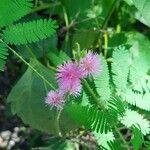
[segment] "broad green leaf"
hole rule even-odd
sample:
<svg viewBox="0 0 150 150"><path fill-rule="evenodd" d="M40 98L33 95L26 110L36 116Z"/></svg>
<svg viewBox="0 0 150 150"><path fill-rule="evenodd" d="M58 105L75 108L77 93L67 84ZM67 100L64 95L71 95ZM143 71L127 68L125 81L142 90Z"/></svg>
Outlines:
<svg viewBox="0 0 150 150"><path fill-rule="evenodd" d="M150 1L148 0L132 0L133 2L133 3L137 9L138 9L145 20L147 23L149 27L150 25L150 10L149 12L150 8Z"/></svg>
<svg viewBox="0 0 150 150"><path fill-rule="evenodd" d="M70 58L65 52L61 51L57 52L59 51L51 52L53 51L49 51L47 54L47 56L50 61L51 62L56 66L60 65L64 63L64 61L69 61Z"/></svg>
<svg viewBox="0 0 150 150"><path fill-rule="evenodd" d="M112 47L113 48L117 47L123 44L127 41L127 38L124 33L117 33L113 35L108 37L109 38L108 42L108 46L112 51Z"/></svg>
<svg viewBox="0 0 150 150"><path fill-rule="evenodd" d="M92 48L95 41L96 41L96 37L97 38L99 33L97 31L91 30L78 30L80 31L76 31L73 35L72 40L72 44L75 45L75 43L79 43L80 44L80 48L83 49L88 49Z"/></svg>
<svg viewBox="0 0 150 150"><path fill-rule="evenodd" d="M46 106L45 102L45 98L47 94L48 90L53 89L46 83L29 68L28 68L24 75L22 77L13 88L10 93L7 99L7 100L11 105L11 107L13 114L17 114L23 121L26 124L28 124L34 128L39 129L39 130L53 134L57 134L56 121L56 116L58 112L54 109L50 110L50 106ZM45 68L43 65L38 62L34 60L32 60L30 64L41 74L55 87L57 87L54 77L54 73ZM60 131L65 132L69 131L75 127L76 127L76 124L70 120L69 114L65 114L63 111L59 121Z"/></svg>
<svg viewBox="0 0 150 150"><path fill-rule="evenodd" d="M71 103L69 107L66 107L65 112L66 112L71 115L72 119L77 122L78 122L82 125L85 125L88 119L87 113L88 109L88 106L84 106L84 107L79 104L75 103Z"/></svg>
<svg viewBox="0 0 150 150"><path fill-rule="evenodd" d="M96 45L98 36L101 34L100 28L104 25L105 20L108 16L111 11L112 8L114 4L115 6L115 0L94 0L96 1L88 0L69 0L71 1L65 0L61 0L62 3L65 10L65 15L69 16L68 17L69 23L74 23L76 29L78 29L74 32L76 33L70 34L69 40L69 44L67 43L66 45L66 42L64 48L66 51L66 47L69 49L73 47L76 42L80 44L81 45L81 49L85 49L94 47Z"/></svg>
<svg viewBox="0 0 150 150"><path fill-rule="evenodd" d="M52 51L56 51L57 50L56 45L57 47L57 37L55 33L53 36L52 34L52 37L46 39L38 42L25 45L19 45L17 46L18 52L24 59L29 59L31 58L31 54L29 53L29 49L31 49L34 54L37 57L35 58L40 58L44 56L48 53Z"/></svg>
<svg viewBox="0 0 150 150"><path fill-rule="evenodd" d="M132 12L135 13L135 18L138 20L142 23L146 25L147 26L149 26L149 24L141 14L138 10L136 12Z"/></svg>
<svg viewBox="0 0 150 150"><path fill-rule="evenodd" d="M133 5L133 1L131 0L124 0L127 4L132 6Z"/></svg>

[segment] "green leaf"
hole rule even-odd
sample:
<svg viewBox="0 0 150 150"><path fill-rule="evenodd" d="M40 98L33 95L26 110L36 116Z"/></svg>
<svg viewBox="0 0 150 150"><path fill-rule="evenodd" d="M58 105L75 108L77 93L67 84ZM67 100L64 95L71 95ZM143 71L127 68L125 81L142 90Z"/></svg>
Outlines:
<svg viewBox="0 0 150 150"><path fill-rule="evenodd" d="M111 146L113 146L113 141L114 143L115 138L112 132L104 133L95 133L94 131L94 135L98 143L98 145L103 147L108 150L112 150L112 148L111 148L109 143L111 143Z"/></svg>
<svg viewBox="0 0 150 150"><path fill-rule="evenodd" d="M47 53L50 51L56 51L57 49L57 35L55 34L50 37L44 40L38 41L40 42L33 43L26 45L18 45L16 46L18 50L17 52L25 59L30 59L31 55L31 53L29 53L29 48L33 49L32 50L32 51L36 57L36 58L40 58L46 55L47 57Z"/></svg>
<svg viewBox="0 0 150 150"><path fill-rule="evenodd" d="M72 40L72 44L75 45L75 43L79 43L81 49L87 49L92 48L95 41L98 35L98 32L93 30L78 30L80 31L76 31L73 35Z"/></svg>
<svg viewBox="0 0 150 150"><path fill-rule="evenodd" d="M131 140L131 141L133 145L134 150L139 150L141 148L143 140L143 135L142 135L140 130L138 128L134 127L133 126L132 132L133 130L133 136Z"/></svg>
<svg viewBox="0 0 150 150"><path fill-rule="evenodd" d="M88 99L88 97L85 92L83 92L82 97L81 107L82 106L86 106L90 105L90 103Z"/></svg>
<svg viewBox="0 0 150 150"><path fill-rule="evenodd" d="M145 20L147 23L149 27L150 25L150 11L149 13L150 7L150 1L148 0L133 0L133 3L137 9L138 9Z"/></svg>
<svg viewBox="0 0 150 150"><path fill-rule="evenodd" d="M13 113L13 114L17 114L23 121L26 124L28 124L34 128L38 129L45 132L53 134L57 134L56 121L56 117L58 112L54 109L51 110L50 107L45 104L45 98L47 94L47 93L51 88L48 84L43 81L40 77L29 68L28 68L24 75L22 77L13 88L10 93L7 99L7 100L11 105L11 109ZM54 77L54 73L45 68L44 66L35 60L32 60L30 64L55 87L56 87L56 85ZM64 133L73 129L77 127L75 123L70 119L69 114L62 112L60 118L59 122L60 130L63 134Z"/></svg>
<svg viewBox="0 0 150 150"><path fill-rule="evenodd" d="M19 20L20 18L28 14L31 10L33 6L32 1L33 0L0 0L0 28L4 26L8 25L14 22L15 21Z"/></svg>
<svg viewBox="0 0 150 150"><path fill-rule="evenodd" d="M114 4L115 0L108 0L102 1L97 0L93 1L89 0L82 0L82 4L80 0L69 0L71 1L65 0L61 0L64 7L66 11L66 13L69 19L69 21L70 23L73 19L76 23L77 21L76 26L79 28L85 29L86 28L88 29L92 27L101 27L105 20L105 19L108 15L109 12L110 14L110 10ZM91 11L92 13L92 18L91 15ZM94 13L94 18L93 16Z"/></svg>
<svg viewBox="0 0 150 150"><path fill-rule="evenodd" d="M101 67L101 71L99 75L94 77L95 85L97 89L97 91L100 96L102 100L107 101L109 100L111 95L111 91L109 85L110 85L109 82L109 75L108 66L106 61L104 57L101 55L100 57L101 65L102 69Z"/></svg>
<svg viewBox="0 0 150 150"><path fill-rule="evenodd" d="M88 119L87 112L88 106L84 107L79 104L75 103L72 104L71 103L69 107L66 107L65 112L69 114L70 114L71 118L75 121L82 125L85 125Z"/></svg>
<svg viewBox="0 0 150 150"><path fill-rule="evenodd" d="M141 34L134 32L132 33L127 34L127 44L132 45L130 49L132 56L132 60L130 70L130 74L129 78L131 83L132 83L133 89L138 91L142 93L144 88L145 91L147 91L146 82L146 78L148 70L150 67L149 61L150 55L150 42L146 37Z"/></svg>
<svg viewBox="0 0 150 150"><path fill-rule="evenodd" d="M79 123L79 124L84 126L88 129L90 129L95 132L100 133L108 133L111 129L113 125L117 123L119 115L120 117L124 111L124 109L123 105L119 102L121 100L119 99L113 99L113 98L109 101L108 108L109 109L103 110L98 109L95 105L91 106L89 105L81 106L81 104L73 103L71 104L65 109L66 113L70 114L70 117L75 121Z"/></svg>
<svg viewBox="0 0 150 150"><path fill-rule="evenodd" d="M65 8L66 12L68 16L69 20L70 21L76 18L78 19L76 20L81 20L86 17L86 15L85 11L89 8L91 4L91 0L84 0L82 1L82 5L81 6L81 1L79 0L73 1L75 0L69 0L71 1L65 0L61 0L62 3Z"/></svg>
<svg viewBox="0 0 150 150"><path fill-rule="evenodd" d="M108 47L111 49L109 50L108 48L108 52L112 52L112 48L113 49L119 46L124 44L125 42L126 44L127 39L124 33L120 32L122 33L116 33L109 37L107 38L109 38L108 43Z"/></svg>
<svg viewBox="0 0 150 150"><path fill-rule="evenodd" d="M6 61L8 53L7 45L4 43L0 42L0 70L3 71L4 71L4 68Z"/></svg>
<svg viewBox="0 0 150 150"><path fill-rule="evenodd" d="M133 4L133 0L124 0L128 5L132 6Z"/></svg>
<svg viewBox="0 0 150 150"><path fill-rule="evenodd" d="M126 89L128 90L124 91L123 95L123 99L128 102L128 103L132 105L140 108L141 109L145 110L150 111L150 103L149 96L150 98L150 93L145 93L144 95L140 93L137 93L131 90L132 89Z"/></svg>
<svg viewBox="0 0 150 150"><path fill-rule="evenodd" d="M89 93L89 89L90 90L94 93L96 97L99 97L98 93L97 93L95 84L93 78L92 80L92 76L90 80L90 78L86 78L88 79L82 81L83 89L84 89L83 92L84 94L84 91L88 99L89 104L94 105L95 103L95 101L93 100L93 96L90 91ZM103 101L104 103L106 102L104 101Z"/></svg>
<svg viewBox="0 0 150 150"><path fill-rule="evenodd" d="M55 33L55 31L56 27L57 29L56 22L51 20L50 18L49 20L43 19L45 20L39 19L41 20L32 21L25 23L22 24L20 23L17 24L9 27L4 30L3 33L3 37L4 41L10 44L15 44L17 45L30 43L35 42L37 42L41 40L51 36Z"/></svg>
<svg viewBox="0 0 150 150"><path fill-rule="evenodd" d="M97 18L102 12L102 7L98 5L96 5L92 7L92 9L87 10L87 17L92 18L90 19L94 18Z"/></svg>
<svg viewBox="0 0 150 150"><path fill-rule="evenodd" d="M127 38L127 40L126 44L131 46L129 50L126 50L124 46L120 46L122 47L116 49L113 53L113 62L112 64L113 80L116 87L117 94L121 96L122 98L130 104L138 107L142 109L150 111L150 103L149 99L150 91L150 78L148 75L148 71L150 67L149 61L150 55L150 43L148 39L142 35L134 32L135 33L130 33L126 34Z"/></svg>
<svg viewBox="0 0 150 150"><path fill-rule="evenodd" d="M142 133L144 135L148 134L149 132L150 134L150 124L148 120L144 119L144 117L140 114L135 111L129 110L131 109L126 109L126 111L123 117L121 118L120 119L121 123L125 125L126 127L130 128L135 127L139 129Z"/></svg>
<svg viewBox="0 0 150 150"><path fill-rule="evenodd" d="M65 52L61 51L57 52L59 51L51 52L53 51L49 51L47 55L48 59L56 66L60 65L64 63L64 61L69 61L70 58Z"/></svg>
<svg viewBox="0 0 150 150"><path fill-rule="evenodd" d="M89 0L80 0L61 0L62 3L65 11L64 12L68 19L69 25L72 21L77 29L74 34L70 35L67 45L66 42L64 48L65 50L68 45L68 50L71 46L71 48L76 44L74 43L79 43L82 50L83 49L92 48L96 46L99 41L97 41L98 37L100 36L101 32L99 29L104 25L105 20L109 15L113 6L114 4L115 6L115 0L93 0L95 1ZM94 18L90 16L94 14Z"/></svg>
<svg viewBox="0 0 150 150"><path fill-rule="evenodd" d="M117 94L119 95L124 92L127 88L127 83L129 71L129 66L131 63L131 55L130 55L128 50L125 47L121 46L117 48L116 47L114 53L113 51L113 56L112 71L114 75L113 76L113 81L116 87Z"/></svg>

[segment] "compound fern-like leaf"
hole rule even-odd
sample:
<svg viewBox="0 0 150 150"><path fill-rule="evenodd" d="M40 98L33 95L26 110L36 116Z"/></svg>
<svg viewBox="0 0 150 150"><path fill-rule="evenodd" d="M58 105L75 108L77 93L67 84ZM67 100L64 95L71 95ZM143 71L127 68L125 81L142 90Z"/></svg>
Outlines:
<svg viewBox="0 0 150 150"><path fill-rule="evenodd" d="M97 89L97 91L100 96L102 100L108 101L110 99L111 91L109 85L109 73L107 63L103 56L101 54L100 58L102 65L101 63L102 67L101 72L98 76L94 77L95 85Z"/></svg>
<svg viewBox="0 0 150 150"><path fill-rule="evenodd" d="M93 106L85 105L87 106L81 106L80 104L76 104L76 103L70 105L66 110L70 117L75 120L75 121L81 125L83 125L87 128L92 130L93 132L100 133L108 133L112 128L114 124L116 124L119 117L122 116L123 111L124 113L124 108L120 100L121 99L116 99L112 98L108 105L108 109L102 110L98 109L97 107Z"/></svg>
<svg viewBox="0 0 150 150"><path fill-rule="evenodd" d="M144 95L140 93L136 93L130 89L129 89L125 91L123 95L124 100L128 102L129 104L139 107L141 109L145 110L150 111L150 103L149 96L150 98L150 93L146 92Z"/></svg>
<svg viewBox="0 0 150 150"><path fill-rule="evenodd" d="M150 124L148 120L147 120L140 114L135 111L134 111L127 109L124 116L121 118L121 123L125 125L125 126L129 128L134 127L138 128L142 133L144 135L148 134L149 132L150 134Z"/></svg>
<svg viewBox="0 0 150 150"><path fill-rule="evenodd" d="M56 22L51 20L52 19L48 20L44 19L45 20L40 19L40 20L28 22L29 23L24 23L22 24L20 23L16 25L9 27L5 30L3 32L3 37L4 41L10 44L14 44L17 45L30 43L34 42L38 42L39 40L46 39L48 37L49 37L55 33L55 29L57 28Z"/></svg>
<svg viewBox="0 0 150 150"><path fill-rule="evenodd" d="M115 138L112 132L104 133L98 133L94 132L94 135L96 139L99 146L104 148L108 150L112 150L114 146L113 145Z"/></svg>
<svg viewBox="0 0 150 150"><path fill-rule="evenodd" d="M33 6L32 1L33 0L0 0L0 27L2 27L10 24L14 22L15 21L16 21L30 12Z"/></svg>
<svg viewBox="0 0 150 150"><path fill-rule="evenodd" d="M4 65L5 65L8 53L8 50L6 44L5 44L1 42L0 43L0 70L3 71L4 69Z"/></svg>
<svg viewBox="0 0 150 150"><path fill-rule="evenodd" d="M131 59L130 56L129 51L124 48L126 47L119 47L118 49L117 47L113 53L113 56L112 71L114 73L113 78L114 83L116 87L117 94L119 95L125 91L127 87L126 88L127 84L127 80L129 71L130 59Z"/></svg>

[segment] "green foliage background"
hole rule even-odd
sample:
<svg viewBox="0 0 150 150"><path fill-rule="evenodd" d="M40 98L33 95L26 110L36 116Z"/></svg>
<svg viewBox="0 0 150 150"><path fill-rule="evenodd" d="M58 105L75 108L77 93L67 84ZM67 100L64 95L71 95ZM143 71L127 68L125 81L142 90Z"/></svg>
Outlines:
<svg viewBox="0 0 150 150"><path fill-rule="evenodd" d="M150 144L148 135L150 131L149 117L150 105L150 79L149 75L150 65L150 43L149 39L150 15L149 11L150 7L150 0L104 0L58 0L54 1L48 0L39 1L27 0L1 0L0 3L0 70L4 70L6 60L9 53L15 54L28 68L14 86L8 96L7 101L11 106L12 113L18 115L24 122L32 127L47 133L57 135L61 132L64 137L72 130L82 127L86 130L90 130L95 137L99 148L108 149L130 149L130 144L136 150L142 148L148 149ZM49 90L58 88L55 79L55 74L57 65L61 64L65 61L75 57L79 53L81 56L85 49L91 49L99 54L102 65L102 71L99 75L83 81L83 90L80 97L74 98L70 97L61 113L55 109L50 109L44 102L46 95ZM73 149L75 145L68 139L62 140L58 145L61 149ZM128 128L132 133L132 137L130 141L126 141L120 132L120 127ZM50 149L51 145L47 148Z"/></svg>

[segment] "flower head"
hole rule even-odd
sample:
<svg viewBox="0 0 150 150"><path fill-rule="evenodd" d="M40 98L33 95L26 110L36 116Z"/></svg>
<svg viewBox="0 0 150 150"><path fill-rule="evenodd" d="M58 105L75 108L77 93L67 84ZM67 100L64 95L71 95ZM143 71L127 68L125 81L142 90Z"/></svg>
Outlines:
<svg viewBox="0 0 150 150"><path fill-rule="evenodd" d="M101 69L101 64L99 55L89 51L90 52L87 52L86 56L80 60L80 66L83 70L84 74L84 77L91 75L97 74L100 73Z"/></svg>
<svg viewBox="0 0 150 150"><path fill-rule="evenodd" d="M65 64L58 67L58 71L57 76L58 82L60 89L61 90L65 93L69 92L70 94L77 95L80 93L81 89L80 79L84 76L83 75L82 69L80 69L76 63L70 61L70 62L65 63Z"/></svg>
<svg viewBox="0 0 150 150"><path fill-rule="evenodd" d="M52 91L52 90L48 92L45 103L53 107L57 107L58 109L63 107L65 101L64 98L63 94L59 91Z"/></svg>

